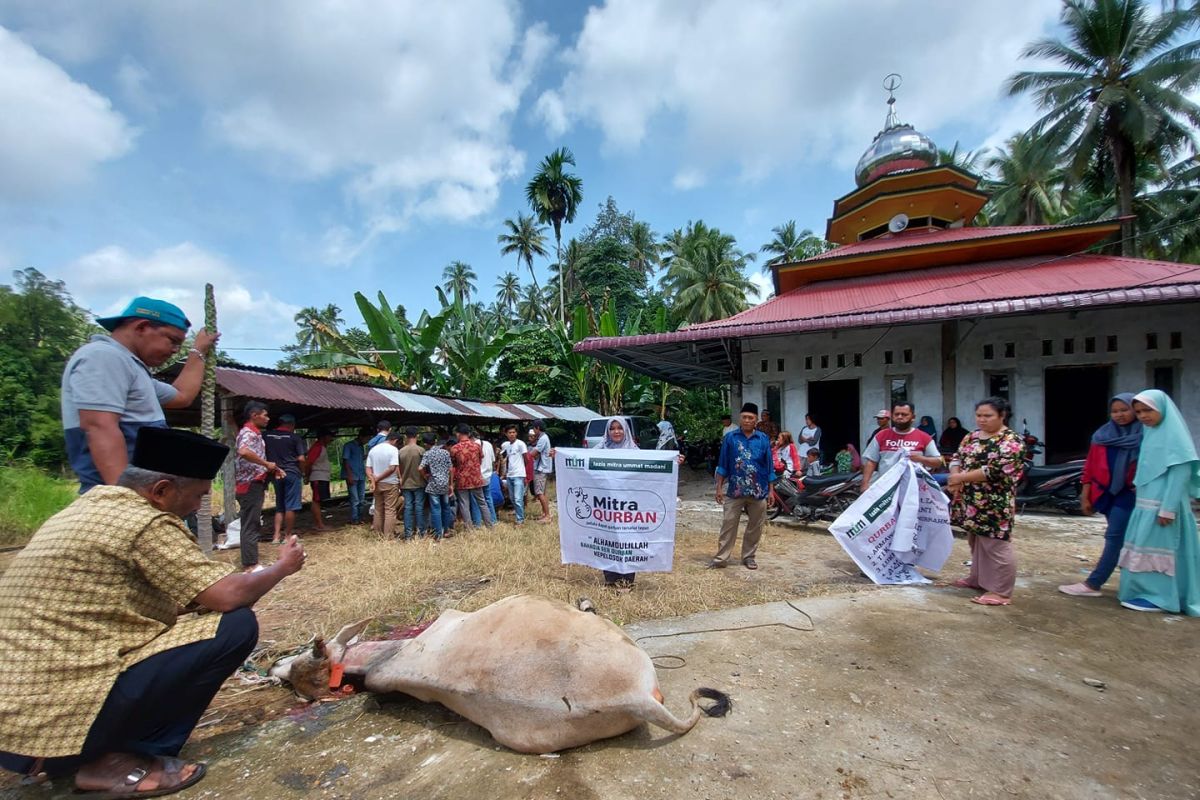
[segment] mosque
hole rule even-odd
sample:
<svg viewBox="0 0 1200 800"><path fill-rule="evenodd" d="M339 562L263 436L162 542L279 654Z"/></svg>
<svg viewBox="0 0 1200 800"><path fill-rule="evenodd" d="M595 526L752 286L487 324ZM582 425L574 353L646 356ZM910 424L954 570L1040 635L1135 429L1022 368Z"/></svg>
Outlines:
<svg viewBox="0 0 1200 800"><path fill-rule="evenodd" d="M1173 396L1193 431L1200 431L1200 266L1102 254L1098 246L1119 236L1118 219L1078 224L998 227L977 224L988 195L980 189L981 178L952 165L939 165L934 141L898 119L892 94L885 123L856 166L855 189L834 202L825 237L837 247L818 256L773 267L774 298L732 317L660 334L586 339L575 350L681 386L730 385L732 407L754 400L785 429L798 430L809 412L823 429L826 458L848 441L861 446L877 411L900 399L915 403L917 416L932 415L940 432L949 416L973 428L973 405L986 396L1003 396L1015 407L1011 426L1027 429L1044 439L1049 464L1084 455L1092 431L1107 418L1108 399L1116 392L1158 387Z"/></svg>

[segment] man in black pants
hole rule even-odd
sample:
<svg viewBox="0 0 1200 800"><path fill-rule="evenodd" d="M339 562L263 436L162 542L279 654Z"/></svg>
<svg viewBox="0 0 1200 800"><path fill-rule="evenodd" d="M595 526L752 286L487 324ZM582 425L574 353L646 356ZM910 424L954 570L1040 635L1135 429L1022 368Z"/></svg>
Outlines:
<svg viewBox="0 0 1200 800"><path fill-rule="evenodd" d="M185 431L148 427L138 431L133 457L115 486L97 486L45 523L0 578L0 647L6 655L0 678L0 766L39 781L73 773L77 790L134 796L171 793L201 780L206 766L175 758L223 681L243 662L257 642L258 628L251 606L277 583L303 566L305 554L293 536L272 566L255 573L231 572L231 566L208 560L180 518L196 510L229 449L211 440Z"/></svg>

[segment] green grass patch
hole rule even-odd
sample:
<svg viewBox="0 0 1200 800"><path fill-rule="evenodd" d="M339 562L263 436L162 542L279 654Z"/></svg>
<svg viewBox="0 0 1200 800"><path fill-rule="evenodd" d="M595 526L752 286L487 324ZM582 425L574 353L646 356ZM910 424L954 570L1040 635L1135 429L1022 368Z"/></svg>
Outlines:
<svg viewBox="0 0 1200 800"><path fill-rule="evenodd" d="M53 477L33 467L14 466L0 466L0 546L23 545L46 519L67 506L77 497L78 482Z"/></svg>

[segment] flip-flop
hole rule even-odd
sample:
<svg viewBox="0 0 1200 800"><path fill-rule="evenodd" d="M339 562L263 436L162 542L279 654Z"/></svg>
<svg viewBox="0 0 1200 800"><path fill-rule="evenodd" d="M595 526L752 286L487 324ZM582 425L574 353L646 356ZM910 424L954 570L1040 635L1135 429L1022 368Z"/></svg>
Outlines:
<svg viewBox="0 0 1200 800"><path fill-rule="evenodd" d="M995 596L981 595L970 599L972 603L987 606L1007 606L1011 605L1011 599L1007 599Z"/></svg>
<svg viewBox="0 0 1200 800"><path fill-rule="evenodd" d="M983 588L969 583L966 578L954 580L951 584L953 587L977 590Z"/></svg>
<svg viewBox="0 0 1200 800"><path fill-rule="evenodd" d="M149 759L146 763L152 768L155 762L161 763L161 774L164 779L178 781L166 786L160 786L151 790L138 791L137 787L152 771L143 766L135 766L121 779L107 790L83 790L75 789L75 796L88 800L122 800L126 798L149 798L166 796L180 791L198 783L206 775L206 765L198 762L187 762L177 758L166 757ZM188 779L178 780L178 774L188 765L193 763L196 768Z"/></svg>

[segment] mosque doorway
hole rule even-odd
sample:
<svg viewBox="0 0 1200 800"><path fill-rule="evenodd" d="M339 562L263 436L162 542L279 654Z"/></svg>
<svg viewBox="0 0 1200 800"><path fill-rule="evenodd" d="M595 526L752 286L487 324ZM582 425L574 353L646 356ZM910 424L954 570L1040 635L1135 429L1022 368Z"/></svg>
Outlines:
<svg viewBox="0 0 1200 800"><path fill-rule="evenodd" d="M1108 419L1108 401L1112 394L1112 366L1107 366L1048 367L1045 371L1044 396L1046 429L1042 437L1046 444L1045 460L1048 465L1086 457L1093 432Z"/></svg>
<svg viewBox="0 0 1200 800"><path fill-rule="evenodd" d="M855 379L808 382L808 411L822 431L821 448L823 462L829 462L846 443L860 444L860 381ZM794 435L801 425L802 421L791 429Z"/></svg>

